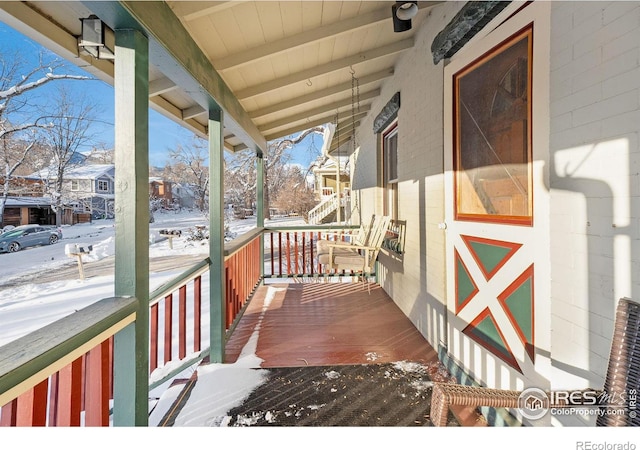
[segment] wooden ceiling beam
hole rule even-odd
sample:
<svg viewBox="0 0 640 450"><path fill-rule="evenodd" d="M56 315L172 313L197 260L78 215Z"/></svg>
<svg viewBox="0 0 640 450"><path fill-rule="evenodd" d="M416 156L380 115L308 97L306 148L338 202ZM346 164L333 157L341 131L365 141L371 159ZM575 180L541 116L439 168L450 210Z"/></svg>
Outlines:
<svg viewBox="0 0 640 450"><path fill-rule="evenodd" d="M353 127L357 128L360 124L360 121L347 120L343 123L339 124L339 127L334 134L334 140L338 139L342 140L346 136L353 133Z"/></svg>
<svg viewBox="0 0 640 450"><path fill-rule="evenodd" d="M290 85L301 82L305 82L315 77L327 74L379 58L404 51L413 47L414 43L413 38L408 38L391 44L366 51L343 58L286 76L269 81L241 90L236 93L236 97L241 100L253 97L290 86Z"/></svg>
<svg viewBox="0 0 640 450"><path fill-rule="evenodd" d="M383 21L391 21L391 14L390 9L386 4L384 8L338 22L316 28L272 42L240 52L236 52L212 62L217 71L223 71L257 61L313 43L340 36L361 28L374 26Z"/></svg>
<svg viewBox="0 0 640 450"><path fill-rule="evenodd" d="M342 92L346 92L352 90L352 81L341 83L325 89L270 106L261 109L248 112L249 116L253 119L292 108L337 94ZM361 88L366 85L392 76L394 72L394 68L390 68L375 73L358 78L358 83Z"/></svg>
<svg viewBox="0 0 640 450"><path fill-rule="evenodd" d="M308 123L307 118L312 116L292 116L292 117L283 119L264 125L258 128L264 133L268 133L270 131L275 130L284 126L298 122L303 126ZM351 109L347 109L343 111L339 111L339 117L344 118L351 117L352 113ZM365 114L371 109L371 105L365 104L367 105L360 105L360 112L355 115ZM322 117L324 123L333 122L335 119L335 113L332 115L326 115ZM317 113L316 116L322 112L329 112L329 110L324 110Z"/></svg>
<svg viewBox="0 0 640 450"><path fill-rule="evenodd" d="M309 30L271 42L240 52L236 52L213 62L214 67L219 71L223 71L257 61L307 45L343 35L363 28L377 26L383 22L391 22L391 8L386 4L382 8L344 20ZM430 7L441 2L418 2L418 8L422 9Z"/></svg>
<svg viewBox="0 0 640 450"><path fill-rule="evenodd" d="M265 136L267 141L271 141L303 131L313 127L335 122L335 114L326 116L293 125L285 129L280 130L276 130ZM362 111L354 116L356 120L365 117L370 109L368 106L367 111Z"/></svg>
<svg viewBox="0 0 640 450"><path fill-rule="evenodd" d="M183 120L191 119L202 115L207 114L207 111L199 105L197 104L195 105L190 107L183 110L182 109L182 114Z"/></svg>
<svg viewBox="0 0 640 450"><path fill-rule="evenodd" d="M349 97L330 104L320 106L309 110L303 111L291 116L283 118L257 127L262 132L292 123L311 117L337 110L340 111L340 108L348 107L352 106L352 99ZM358 97L363 101L374 98L380 95L380 90L376 89L362 94ZM360 103L360 109L361 111L364 105Z"/></svg>
<svg viewBox="0 0 640 450"><path fill-rule="evenodd" d="M163 77L149 82L149 96L151 97L161 95L165 93L179 88L173 81L166 77Z"/></svg>
<svg viewBox="0 0 640 450"><path fill-rule="evenodd" d="M198 1L178 1L168 2L171 8L177 16L187 22L199 19L233 7L248 0L233 0L231 1L208 2Z"/></svg>

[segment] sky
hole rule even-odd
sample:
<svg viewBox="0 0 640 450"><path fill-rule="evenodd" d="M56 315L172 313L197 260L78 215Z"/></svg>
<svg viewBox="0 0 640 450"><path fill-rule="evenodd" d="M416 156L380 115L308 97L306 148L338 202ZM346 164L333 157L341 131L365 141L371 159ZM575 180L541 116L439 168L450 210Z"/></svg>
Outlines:
<svg viewBox="0 0 640 450"><path fill-rule="evenodd" d="M188 146L195 135L190 131L150 108L149 113L149 151L150 165L159 167L163 167L168 161L168 152L179 145ZM69 81L65 82L71 89L86 93L98 106L100 123L94 126L93 131L97 133L96 145L103 145L107 148L113 148L114 140L113 124L114 120L114 96L112 86L100 80L93 81ZM46 52L53 57L58 57L37 43L0 21L0 52L5 51L11 52L18 51L22 55L32 56L36 65L38 56L41 51ZM322 136L309 136L293 149L291 163L299 164L305 168L319 155L322 144ZM88 74L69 62L68 65L69 71L65 72L60 68L55 73L73 73ZM45 93L47 89L52 92L57 81L41 88ZM90 83L89 89L86 83Z"/></svg>

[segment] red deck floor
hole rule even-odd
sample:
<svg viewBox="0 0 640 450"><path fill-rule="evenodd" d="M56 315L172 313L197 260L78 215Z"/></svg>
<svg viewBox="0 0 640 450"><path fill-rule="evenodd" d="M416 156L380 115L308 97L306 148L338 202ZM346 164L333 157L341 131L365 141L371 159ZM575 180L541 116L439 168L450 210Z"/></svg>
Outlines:
<svg viewBox="0 0 640 450"><path fill-rule="evenodd" d="M403 361L421 362L427 365L434 380L441 381L448 375L438 360L436 352L388 296L379 285L371 284L369 292L361 283L294 283L272 284L260 287L233 333L226 347L226 362L234 363L253 332L258 331L256 355L263 360L261 367L291 367L307 365L324 366L330 365L380 363ZM483 426L483 421L473 409L457 408L454 412L463 426Z"/></svg>

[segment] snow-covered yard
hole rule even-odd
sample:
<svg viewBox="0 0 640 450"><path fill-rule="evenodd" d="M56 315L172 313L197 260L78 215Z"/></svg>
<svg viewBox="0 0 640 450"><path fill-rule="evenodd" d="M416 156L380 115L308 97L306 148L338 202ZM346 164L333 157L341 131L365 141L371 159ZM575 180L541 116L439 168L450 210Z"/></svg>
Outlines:
<svg viewBox="0 0 640 450"><path fill-rule="evenodd" d="M92 223L63 227L63 239L55 245L28 248L15 253L0 255L0 264L2 276L0 280L0 346L5 345L18 338L45 325L68 315L96 301L113 295L113 275L98 276L84 279L67 279L44 283L30 282L3 288L2 285L30 274L47 272L77 264L76 260L65 255L65 243L92 245L93 249L89 255L82 256L84 261L97 261L114 255L114 220L99 220ZM154 223L150 224L150 257L186 254L208 256L207 240L190 240L189 235L198 227L207 226L208 219L201 214L190 212L172 213L156 213ZM241 401L244 395L257 381L251 378L255 372L250 367L259 367L260 362L252 352L251 344L256 342L256 334L240 360L232 366L213 365L208 368L208 372L233 369L233 384L220 386L220 379L216 379L214 391L224 390L230 399L230 408L237 401ZM150 418L150 425L154 426L163 416L170 404L176 389L167 390L168 382L152 391L152 397L161 397L161 401L156 405ZM236 220L229 223L229 236L238 236L256 227L255 217L243 220ZM185 267L169 271L150 273L150 291L184 271ZM160 230L182 230L182 236L172 241L171 249L167 239L161 236ZM275 219L272 223L298 225L303 222L298 218L293 220ZM205 425L203 418L200 422L191 413L192 423ZM205 274L203 278L203 289L208 289L208 278ZM188 376L195 368L183 372L180 376Z"/></svg>

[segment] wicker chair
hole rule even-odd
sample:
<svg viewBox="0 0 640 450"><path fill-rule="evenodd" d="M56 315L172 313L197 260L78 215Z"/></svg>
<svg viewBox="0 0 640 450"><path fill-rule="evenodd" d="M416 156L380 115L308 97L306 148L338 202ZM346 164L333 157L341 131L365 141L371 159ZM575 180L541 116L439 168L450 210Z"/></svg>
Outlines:
<svg viewBox="0 0 640 450"><path fill-rule="evenodd" d="M633 390L640 391L640 303L624 298L619 300L616 313L613 338L605 382L603 391L589 390L599 397L602 393L612 399L628 398ZM434 383L432 396L430 417L435 426L446 426L449 405L502 407L509 408L518 408L521 391L516 391L467 386L453 383ZM636 403L625 410L623 414L598 414L596 426L640 426L640 404ZM554 403L546 403L544 407L558 408L576 406L565 401ZM620 409L620 403L616 404L615 399L613 404L600 403L599 407L607 409ZM551 400L558 397L550 395Z"/></svg>

